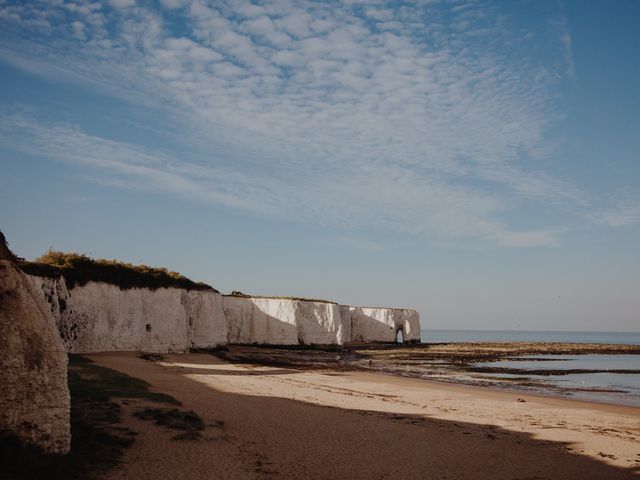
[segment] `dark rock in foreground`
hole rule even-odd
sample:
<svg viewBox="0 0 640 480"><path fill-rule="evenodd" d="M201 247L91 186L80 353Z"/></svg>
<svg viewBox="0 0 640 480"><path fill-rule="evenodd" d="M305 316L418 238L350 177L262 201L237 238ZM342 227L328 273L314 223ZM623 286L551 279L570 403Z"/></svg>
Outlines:
<svg viewBox="0 0 640 480"><path fill-rule="evenodd" d="M4 235L0 233L0 434L16 438L23 444L36 446L48 453L67 453L70 447L69 394L67 383L67 357L52 316L41 295L33 290L31 283L17 266L15 257L7 247Z"/></svg>

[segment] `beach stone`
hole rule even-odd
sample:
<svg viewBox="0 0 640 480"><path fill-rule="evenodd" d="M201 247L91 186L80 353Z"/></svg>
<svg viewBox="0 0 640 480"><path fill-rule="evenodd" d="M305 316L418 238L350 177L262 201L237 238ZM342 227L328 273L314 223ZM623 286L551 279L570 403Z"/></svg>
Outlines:
<svg viewBox="0 0 640 480"><path fill-rule="evenodd" d="M67 381L67 356L48 306L16 264L15 258L6 245L5 237L0 231L0 433L17 437L22 443L39 447L46 453L65 454L70 450L70 399Z"/></svg>

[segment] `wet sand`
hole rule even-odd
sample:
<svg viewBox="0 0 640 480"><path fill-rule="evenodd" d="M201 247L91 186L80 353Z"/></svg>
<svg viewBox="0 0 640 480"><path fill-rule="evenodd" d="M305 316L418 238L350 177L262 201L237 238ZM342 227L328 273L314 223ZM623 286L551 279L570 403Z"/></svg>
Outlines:
<svg viewBox="0 0 640 480"><path fill-rule="evenodd" d="M620 344L588 344L549 342L472 342L466 343L423 344L413 345L378 344L349 345L341 349L326 350L302 346L281 347L234 345L217 355L231 362L277 366L305 369L317 369L328 368L352 371L356 370L381 372L398 376L410 377L461 384L489 387L516 392L544 395L640 407L640 396L622 380L622 385L609 385L606 380L610 377L591 377L590 374L621 375L632 375L631 380L640 374L640 346ZM628 360L624 368L612 369L609 363L591 363L588 368L583 365L570 368L575 362L567 362L560 368L548 368L549 360L563 359L571 355L573 359L592 355L636 358L635 362ZM581 382L561 382L557 379L571 374L584 375ZM520 368L521 364L527 364L526 368ZM533 369L532 364L541 367Z"/></svg>
<svg viewBox="0 0 640 480"><path fill-rule="evenodd" d="M184 409L195 411L208 424L201 440L171 441L175 433L131 416L132 411L141 406L136 400L124 405L126 426L140 432L133 446L126 452L124 465L111 471L106 478L192 478L252 478L449 479L613 479L640 478L640 409L542 397L365 372L318 369L308 370L230 363L208 354L166 355L162 361L144 360L131 353L88 354L96 363L148 381L154 389L181 400Z"/></svg>

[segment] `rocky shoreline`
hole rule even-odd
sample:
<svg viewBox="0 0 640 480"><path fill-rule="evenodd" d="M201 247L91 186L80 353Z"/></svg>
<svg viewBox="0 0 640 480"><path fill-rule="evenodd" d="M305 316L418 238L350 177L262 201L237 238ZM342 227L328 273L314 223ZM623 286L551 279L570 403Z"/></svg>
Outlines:
<svg viewBox="0 0 640 480"><path fill-rule="evenodd" d="M293 367L361 367L362 361L389 362L399 365L410 365L417 362L441 366L448 365L459 367L475 363L508 359L515 360L525 355L571 355L604 354L615 355L619 354L640 355L640 345L563 343L555 342L470 342L468 343L449 343L412 345L382 344L353 344L338 348L327 349L319 347L243 345L232 345L225 351L218 353L225 358L238 362L279 365Z"/></svg>
<svg viewBox="0 0 640 480"><path fill-rule="evenodd" d="M527 342L470 342L412 345L408 346L392 344L350 345L340 349L327 350L308 348L286 348L234 345L216 355L231 362L267 365L303 369L338 370L365 370L400 376L434 380L471 385L479 385L509 390L533 392L557 396L571 395L577 392L626 393L616 389L580 387L562 388L545 381L545 377L561 375L601 373L640 374L640 369L531 369L477 365L502 360L548 362L548 355L640 355L640 345Z"/></svg>

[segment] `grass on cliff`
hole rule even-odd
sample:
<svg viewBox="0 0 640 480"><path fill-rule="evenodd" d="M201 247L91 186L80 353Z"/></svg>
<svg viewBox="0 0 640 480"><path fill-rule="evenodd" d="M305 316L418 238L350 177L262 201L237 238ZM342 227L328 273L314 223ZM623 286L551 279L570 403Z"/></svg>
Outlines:
<svg viewBox="0 0 640 480"><path fill-rule="evenodd" d="M126 448L134 442L135 432L121 425L122 408L114 399L144 399L172 405L181 404L171 396L149 391L149 385L144 381L113 370L99 366L87 359L77 355L70 355L68 377L71 396L71 429L72 439L71 452L66 456L42 454L37 448L21 446L15 438L8 437L0 438L0 479L25 480L29 479L66 480L82 480L94 478L120 462Z"/></svg>
<svg viewBox="0 0 640 480"><path fill-rule="evenodd" d="M311 302L333 304L337 305L337 302L323 299L301 297L289 296L273 296L255 295L245 294L239 291L232 291L231 293L223 296L230 297L250 298L267 299L290 300Z"/></svg>
<svg viewBox="0 0 640 480"><path fill-rule="evenodd" d="M173 287L191 290L215 290L209 285L199 282L195 282L175 272L162 268L151 267L146 265L135 265L114 260L96 259L77 253L50 250L34 261L21 261L20 265L23 271L28 274L53 278L63 276L69 288L76 285L81 286L91 281L113 284L123 289L138 288L144 288L155 289L167 287Z"/></svg>

